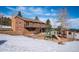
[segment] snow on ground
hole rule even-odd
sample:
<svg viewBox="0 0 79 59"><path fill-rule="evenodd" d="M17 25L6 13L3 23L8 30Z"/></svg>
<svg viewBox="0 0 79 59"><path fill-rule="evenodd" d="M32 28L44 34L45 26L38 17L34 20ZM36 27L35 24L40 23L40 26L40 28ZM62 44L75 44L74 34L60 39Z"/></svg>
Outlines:
<svg viewBox="0 0 79 59"><path fill-rule="evenodd" d="M14 52L12 51L17 52L29 51L32 52L30 51L35 52L54 52L58 51L63 52L64 51L65 53L65 51L69 52L67 51L72 52L76 51L75 52L79 51L79 42L77 41L70 42L66 42L64 45L60 45L55 42L48 40L41 40L27 37L23 36L13 36L4 34L0 34L0 41L3 40L8 40L6 42L1 45L0 46L0 51L5 51L5 52L9 51Z"/></svg>
<svg viewBox="0 0 79 59"><path fill-rule="evenodd" d="M11 26L0 25L0 28L11 28Z"/></svg>

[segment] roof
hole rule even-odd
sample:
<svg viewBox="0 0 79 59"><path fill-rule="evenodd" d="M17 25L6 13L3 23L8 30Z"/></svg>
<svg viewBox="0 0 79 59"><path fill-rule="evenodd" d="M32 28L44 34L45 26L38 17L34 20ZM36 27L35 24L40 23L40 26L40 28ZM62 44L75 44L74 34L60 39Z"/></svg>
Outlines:
<svg viewBox="0 0 79 59"><path fill-rule="evenodd" d="M29 19L31 18L25 18L17 16L16 17L23 19L21 20L33 22L41 23L45 24L45 23L39 20Z"/></svg>

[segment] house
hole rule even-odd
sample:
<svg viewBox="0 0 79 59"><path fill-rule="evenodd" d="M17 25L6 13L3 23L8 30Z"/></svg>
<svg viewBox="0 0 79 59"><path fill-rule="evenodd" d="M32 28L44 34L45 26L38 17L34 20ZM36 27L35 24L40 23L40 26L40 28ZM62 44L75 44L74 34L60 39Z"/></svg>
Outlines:
<svg viewBox="0 0 79 59"><path fill-rule="evenodd" d="M46 24L40 21L41 20L37 20L26 18L25 18L18 16L13 16L12 19L12 30L17 33L20 34L26 33L25 32L25 30L28 35L28 32L37 33L44 32L46 27Z"/></svg>
<svg viewBox="0 0 79 59"><path fill-rule="evenodd" d="M78 39L79 41L79 30L73 29L71 29L67 31L67 38L76 39Z"/></svg>

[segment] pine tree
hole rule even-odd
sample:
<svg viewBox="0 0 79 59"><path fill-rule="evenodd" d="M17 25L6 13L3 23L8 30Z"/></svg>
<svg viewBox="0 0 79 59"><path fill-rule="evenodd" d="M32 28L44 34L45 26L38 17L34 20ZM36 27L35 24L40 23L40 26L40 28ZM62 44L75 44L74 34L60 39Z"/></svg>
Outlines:
<svg viewBox="0 0 79 59"><path fill-rule="evenodd" d="M0 20L1 21L0 24L3 25L10 26L11 24L11 19L6 17L2 17Z"/></svg>
<svg viewBox="0 0 79 59"><path fill-rule="evenodd" d="M1 24L1 17L0 19L0 26Z"/></svg>
<svg viewBox="0 0 79 59"><path fill-rule="evenodd" d="M52 27L49 19L46 21L47 30L50 31Z"/></svg>
<svg viewBox="0 0 79 59"><path fill-rule="evenodd" d="M0 25L4 24L3 23L3 17L4 19L3 15L0 19Z"/></svg>
<svg viewBox="0 0 79 59"><path fill-rule="evenodd" d="M49 18L46 22L47 27L51 27L51 24Z"/></svg>
<svg viewBox="0 0 79 59"><path fill-rule="evenodd" d="M36 15L35 20L39 20L38 15L37 17Z"/></svg>
<svg viewBox="0 0 79 59"><path fill-rule="evenodd" d="M17 17L18 16L22 17L22 15L21 11L18 11Z"/></svg>
<svg viewBox="0 0 79 59"><path fill-rule="evenodd" d="M11 26L11 19L10 18L6 18L8 19L8 25Z"/></svg>

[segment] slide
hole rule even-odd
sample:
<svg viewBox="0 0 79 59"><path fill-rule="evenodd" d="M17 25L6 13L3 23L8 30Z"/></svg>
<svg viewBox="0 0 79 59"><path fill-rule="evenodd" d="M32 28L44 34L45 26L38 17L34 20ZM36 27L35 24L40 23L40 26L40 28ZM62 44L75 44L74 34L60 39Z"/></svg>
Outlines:
<svg viewBox="0 0 79 59"><path fill-rule="evenodd" d="M59 37L58 36L58 35L55 35L55 36L60 42L61 38Z"/></svg>

